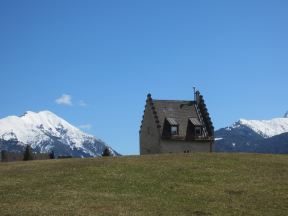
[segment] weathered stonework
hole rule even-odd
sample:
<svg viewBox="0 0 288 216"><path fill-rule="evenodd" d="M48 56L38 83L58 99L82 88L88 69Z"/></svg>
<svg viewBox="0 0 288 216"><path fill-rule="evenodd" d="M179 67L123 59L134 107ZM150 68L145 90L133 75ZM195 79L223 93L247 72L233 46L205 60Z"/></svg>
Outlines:
<svg viewBox="0 0 288 216"><path fill-rule="evenodd" d="M195 96L196 100L194 101L187 101L153 100L150 94L148 94L140 131L140 155L150 154L173 153L206 152L211 152L214 139L214 128L204 101L199 92L196 92ZM176 134L171 134L172 127L174 127L172 132Z"/></svg>

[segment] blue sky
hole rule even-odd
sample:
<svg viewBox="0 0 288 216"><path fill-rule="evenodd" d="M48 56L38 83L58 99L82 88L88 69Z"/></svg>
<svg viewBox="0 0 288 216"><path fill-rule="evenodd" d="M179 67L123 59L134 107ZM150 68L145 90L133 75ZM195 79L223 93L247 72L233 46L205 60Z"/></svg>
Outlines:
<svg viewBox="0 0 288 216"><path fill-rule="evenodd" d="M102 139L122 154L139 154L138 134L147 93L151 92L154 98L163 99L193 99L193 86L197 87L204 97L216 128L227 126L240 118L255 119L267 119L283 115L288 108L287 92L288 72L288 1L280 0L267 1L263 0L220 1L166 1L108 1L67 1L28 1L1 0L0 5L0 73L1 77L0 90L1 101L0 118L10 115L19 115L28 110L34 111L49 110L54 112L76 126L83 126L84 130ZM64 100L56 102L64 94Z"/></svg>

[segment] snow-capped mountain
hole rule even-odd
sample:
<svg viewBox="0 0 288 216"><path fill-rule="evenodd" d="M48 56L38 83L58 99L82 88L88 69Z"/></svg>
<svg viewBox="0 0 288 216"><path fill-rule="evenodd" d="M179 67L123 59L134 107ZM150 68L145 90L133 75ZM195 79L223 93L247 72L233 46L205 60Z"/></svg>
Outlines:
<svg viewBox="0 0 288 216"><path fill-rule="evenodd" d="M275 118L271 120L248 120L242 119L236 122L230 126L225 128L220 129L215 132L215 142L214 149L215 151L234 152L248 152L271 153L288 153L288 118L285 117L281 118Z"/></svg>
<svg viewBox="0 0 288 216"><path fill-rule="evenodd" d="M251 129L255 132L262 136L264 137L262 138L269 138L274 136L279 135L283 133L288 132L288 118L275 118L271 120L251 120L239 119L241 120L233 124L230 128L235 128L243 126L245 126Z"/></svg>
<svg viewBox="0 0 288 216"><path fill-rule="evenodd" d="M119 154L106 145L103 141L83 132L55 114L49 111L44 111L36 113L30 111L19 117L17 116L11 116L1 119L0 120L0 146L1 150L18 151L22 151L24 147L28 144L37 152L45 153L53 150L56 156L62 155L66 156L87 157L94 157L100 155L107 146L113 154L115 155Z"/></svg>

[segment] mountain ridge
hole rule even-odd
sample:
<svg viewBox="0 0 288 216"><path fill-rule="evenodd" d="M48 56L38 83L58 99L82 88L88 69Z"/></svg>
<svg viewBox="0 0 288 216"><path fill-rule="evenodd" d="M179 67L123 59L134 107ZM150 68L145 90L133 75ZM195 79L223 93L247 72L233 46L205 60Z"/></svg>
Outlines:
<svg viewBox="0 0 288 216"><path fill-rule="evenodd" d="M241 119L230 126L215 131L215 138L214 151L219 152L244 152L267 153L288 153L288 118L274 118L270 120L251 120Z"/></svg>
<svg viewBox="0 0 288 216"><path fill-rule="evenodd" d="M85 133L50 111L46 110L44 111L36 112L28 111L20 116L9 116L0 120L0 133L1 149L9 149L9 145L13 145L19 147L18 150L25 145L30 145L34 151L41 153L45 153L52 150L55 151L55 155L66 155L78 157L91 157L100 156L105 148L109 148L113 155L118 155L118 153L101 140L96 138L96 137Z"/></svg>

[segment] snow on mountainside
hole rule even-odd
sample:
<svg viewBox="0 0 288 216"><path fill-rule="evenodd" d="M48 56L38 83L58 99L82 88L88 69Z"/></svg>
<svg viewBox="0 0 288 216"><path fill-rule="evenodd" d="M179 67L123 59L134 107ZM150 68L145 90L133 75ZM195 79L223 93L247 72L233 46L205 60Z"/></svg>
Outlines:
<svg viewBox="0 0 288 216"><path fill-rule="evenodd" d="M271 120L251 120L239 119L241 120L237 122L232 125L232 128L236 128L242 126L246 126L263 137L266 138L268 138L288 132L288 118L275 118Z"/></svg>
<svg viewBox="0 0 288 216"><path fill-rule="evenodd" d="M288 118L276 118L269 120L248 120L242 119L236 122L230 127L222 128L216 131L215 132L215 142L213 147L214 151L219 152L252 152L256 153L287 154L288 152Z"/></svg>
<svg viewBox="0 0 288 216"><path fill-rule="evenodd" d="M48 139L47 133L56 137L60 137L63 136L63 130L66 130L65 137L61 138L67 138L67 143L74 143L75 147L80 147L85 137L89 138L85 134L64 120L60 118L51 112L47 111L43 111L38 113L28 111L21 117L14 116L10 116L6 118L0 120L0 134L2 139L6 140L13 139L17 139L21 142L33 145L35 145L39 142L44 141Z"/></svg>
<svg viewBox="0 0 288 216"><path fill-rule="evenodd" d="M101 155L103 149L107 147L105 143L91 135L86 134L66 121L49 111L44 111L37 113L30 111L19 117L17 116L11 116L1 119L0 120L0 140L6 143L9 141L12 142L18 141L18 145L25 145L29 144L35 150L39 152L47 152L53 150L59 155L63 154L82 157L96 156ZM117 153L109 147L114 156Z"/></svg>

